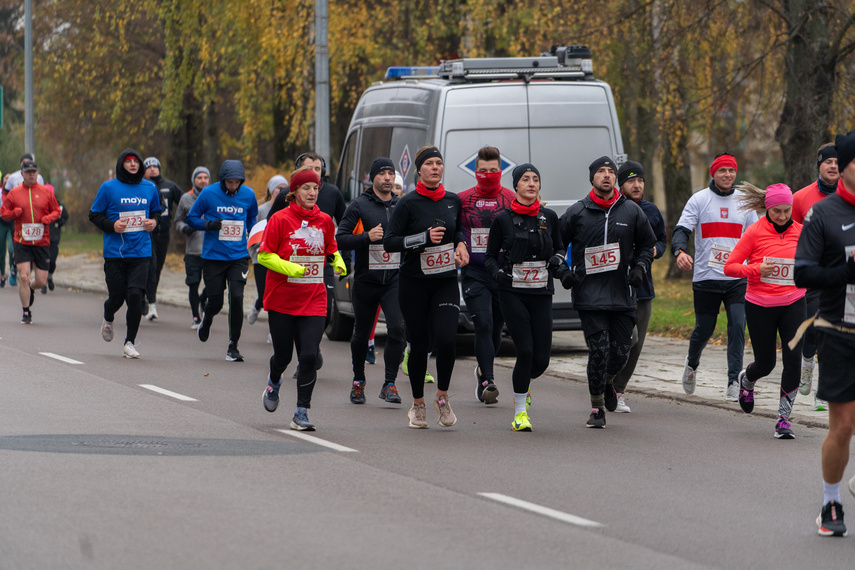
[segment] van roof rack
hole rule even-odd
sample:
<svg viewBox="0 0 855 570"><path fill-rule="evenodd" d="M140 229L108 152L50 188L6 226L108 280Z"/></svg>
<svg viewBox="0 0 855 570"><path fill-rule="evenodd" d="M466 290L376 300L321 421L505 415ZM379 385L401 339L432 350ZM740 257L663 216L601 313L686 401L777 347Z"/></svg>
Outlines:
<svg viewBox="0 0 855 570"><path fill-rule="evenodd" d="M456 82L482 82L523 78L528 79L545 78L571 80L594 80L591 51L584 45L560 46L555 45L549 52L537 57L479 58L469 58L441 61L438 77Z"/></svg>

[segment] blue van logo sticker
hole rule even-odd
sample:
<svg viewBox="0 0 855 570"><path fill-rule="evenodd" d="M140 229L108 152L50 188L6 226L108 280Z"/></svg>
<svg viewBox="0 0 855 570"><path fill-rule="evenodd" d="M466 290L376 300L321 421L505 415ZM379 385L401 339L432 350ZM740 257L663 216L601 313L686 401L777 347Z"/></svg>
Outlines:
<svg viewBox="0 0 855 570"><path fill-rule="evenodd" d="M471 176L475 178L477 155L477 151L457 166L459 168ZM500 165L503 175L513 168L518 165L503 155L500 155Z"/></svg>
<svg viewBox="0 0 855 570"><path fill-rule="evenodd" d="M411 164L410 152L406 144L399 162L400 171L402 175L402 177L406 178L409 168Z"/></svg>

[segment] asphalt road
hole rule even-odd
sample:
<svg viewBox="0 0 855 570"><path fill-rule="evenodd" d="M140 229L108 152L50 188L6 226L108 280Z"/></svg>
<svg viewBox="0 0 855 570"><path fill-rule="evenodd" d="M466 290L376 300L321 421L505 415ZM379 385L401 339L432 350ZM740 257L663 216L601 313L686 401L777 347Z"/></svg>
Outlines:
<svg viewBox="0 0 855 570"><path fill-rule="evenodd" d="M20 325L17 295L8 286L0 291L0 569L93 568L852 568L855 540L817 537L815 522L822 498L819 459L823 430L798 426L795 441L774 440L769 420L722 409L638 396L632 400L633 414L609 414L607 430L584 428L589 409L585 383L548 376L536 381L531 415L535 432L511 432L510 370L499 369L500 404L490 408L474 401L470 339L463 336L451 391L458 424L449 430L435 426L436 412L428 410L429 430L407 429L408 382L399 378L404 405L396 406L379 401L381 365L368 366L367 405L349 404L349 346L323 340L324 361L309 416L318 426L315 442L296 438L288 428L296 393L288 369L279 412L268 414L261 405L271 347L266 342L266 323L245 326L240 348L247 362L226 363L226 314L216 317L209 342L200 344L190 326L189 310L159 306L160 320L142 325L137 344L142 360L121 359L124 310L117 318L117 337L109 345L99 338L102 297L62 290L36 299L33 326ZM855 502L847 493L842 503L855 514ZM149 385L175 393L167 396L140 386ZM61 361L42 352L49 352L79 363Z"/></svg>

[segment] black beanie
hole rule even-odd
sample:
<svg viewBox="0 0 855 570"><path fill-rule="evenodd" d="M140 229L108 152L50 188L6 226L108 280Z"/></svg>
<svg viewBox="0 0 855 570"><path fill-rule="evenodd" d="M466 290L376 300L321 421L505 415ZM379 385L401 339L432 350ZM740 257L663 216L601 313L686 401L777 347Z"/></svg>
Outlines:
<svg viewBox="0 0 855 570"><path fill-rule="evenodd" d="M626 161L619 169L617 173L618 188L622 187L627 180L634 178L639 178L644 179L645 175L643 167L640 163L632 161Z"/></svg>
<svg viewBox="0 0 855 570"><path fill-rule="evenodd" d="M840 134L836 136L834 148L838 157L838 169L841 173L852 160L855 159L855 130L851 130L846 135Z"/></svg>
<svg viewBox="0 0 855 570"><path fill-rule="evenodd" d="M606 156L601 156L592 162L589 167L589 181L593 184L594 175L600 168L605 166L611 168L614 172L618 172L614 162L610 157Z"/></svg>
<svg viewBox="0 0 855 570"><path fill-rule="evenodd" d="M826 160L830 158L839 158L835 147L831 146L818 150L817 167L818 167Z"/></svg>
<svg viewBox="0 0 855 570"><path fill-rule="evenodd" d="M384 171L391 171L394 175L395 169L394 164L390 158L384 157L379 157L374 160L370 168L369 179L372 183L377 174Z"/></svg>
<svg viewBox="0 0 855 570"><path fill-rule="evenodd" d="M525 163L517 166L513 169L512 174L513 188L516 192L516 188L519 181L526 172L534 172L540 180L540 174L537 168L533 165L529 163Z"/></svg>

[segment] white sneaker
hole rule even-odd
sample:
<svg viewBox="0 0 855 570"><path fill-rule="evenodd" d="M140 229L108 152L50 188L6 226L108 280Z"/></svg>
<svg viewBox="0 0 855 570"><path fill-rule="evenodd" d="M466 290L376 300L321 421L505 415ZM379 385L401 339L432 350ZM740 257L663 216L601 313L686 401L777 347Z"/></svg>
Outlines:
<svg viewBox="0 0 855 570"><path fill-rule="evenodd" d="M124 346L123 351L123 358L136 359L140 358L140 354L135 348L133 344L129 341L127 341Z"/></svg>
<svg viewBox="0 0 855 570"><path fill-rule="evenodd" d="M738 383L732 383L727 386L726 394L726 398L725 396L726 401L731 401L735 402L738 401L739 391L739 387Z"/></svg>
<svg viewBox="0 0 855 570"><path fill-rule="evenodd" d="M272 344L272 337L270 332L268 332L267 338L267 342L268 344Z"/></svg>
<svg viewBox="0 0 855 570"><path fill-rule="evenodd" d="M153 302L149 306L149 311L146 316L146 318L150 321L152 321L158 318L157 309L156 311L156 306Z"/></svg>
<svg viewBox="0 0 855 570"><path fill-rule="evenodd" d="M693 394L696 386L696 370L692 368L688 365L688 355L685 361L683 374L682 377L682 385L686 394Z"/></svg>
<svg viewBox="0 0 855 570"><path fill-rule="evenodd" d="M255 304L253 304L247 316L247 322L250 324L254 324L257 320L260 311L256 308Z"/></svg>
<svg viewBox="0 0 855 570"><path fill-rule="evenodd" d="M799 393L804 396L811 394L813 374L815 363L815 356L810 359L804 359L803 356L801 366L801 375L799 387Z"/></svg>
<svg viewBox="0 0 855 570"><path fill-rule="evenodd" d="M816 396L816 392L814 392L814 411L824 411L828 410L828 402L824 400L820 399Z"/></svg>
<svg viewBox="0 0 855 570"><path fill-rule="evenodd" d="M617 406L615 410L616 413L630 413L631 411L630 407L626 403L624 397L622 393L618 393Z"/></svg>
<svg viewBox="0 0 855 570"><path fill-rule="evenodd" d="M109 321L103 320L101 327L101 334L104 341L109 342L113 341L114 333L112 323L108 322Z"/></svg>

